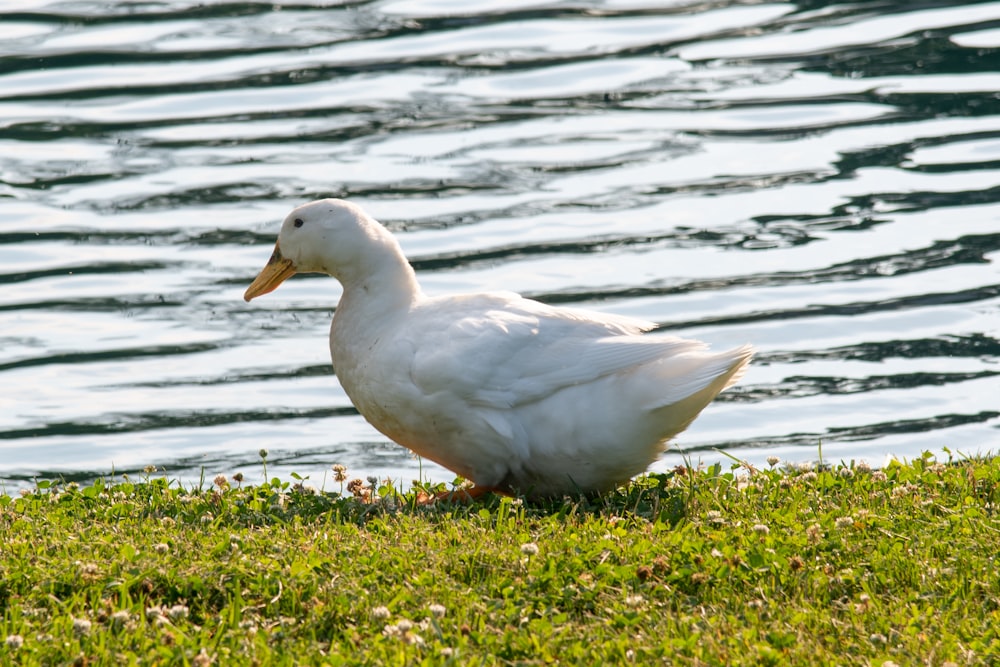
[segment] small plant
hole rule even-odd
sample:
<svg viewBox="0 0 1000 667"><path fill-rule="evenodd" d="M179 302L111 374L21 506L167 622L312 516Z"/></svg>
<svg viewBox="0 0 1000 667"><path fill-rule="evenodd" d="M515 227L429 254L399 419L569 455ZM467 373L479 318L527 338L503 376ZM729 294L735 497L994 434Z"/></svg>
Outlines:
<svg viewBox="0 0 1000 667"><path fill-rule="evenodd" d="M991 664L1000 659L1000 581L995 572L1000 548L1000 459L926 457L875 470L851 461L801 469L775 463L758 470L735 460L730 469L685 467L642 477L604 497L566 497L545 502L493 496L475 503L430 501L439 494L461 490L464 484L416 484L405 491L371 476L332 493L311 487L303 477L249 485L221 476L211 486L188 489L147 472L139 479L81 485L40 481L23 495L0 497L0 666L81 663L232 664L239 662L282 665L335 664L779 664L784 665Z"/></svg>

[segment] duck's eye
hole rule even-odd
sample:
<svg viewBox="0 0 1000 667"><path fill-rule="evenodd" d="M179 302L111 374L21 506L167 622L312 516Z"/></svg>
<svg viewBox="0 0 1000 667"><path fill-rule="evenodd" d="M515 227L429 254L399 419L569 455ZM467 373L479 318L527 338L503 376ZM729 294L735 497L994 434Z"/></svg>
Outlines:
<svg viewBox="0 0 1000 667"><path fill-rule="evenodd" d="M304 222L301 218L296 218L294 221L294 227L299 228L303 226Z"/></svg>

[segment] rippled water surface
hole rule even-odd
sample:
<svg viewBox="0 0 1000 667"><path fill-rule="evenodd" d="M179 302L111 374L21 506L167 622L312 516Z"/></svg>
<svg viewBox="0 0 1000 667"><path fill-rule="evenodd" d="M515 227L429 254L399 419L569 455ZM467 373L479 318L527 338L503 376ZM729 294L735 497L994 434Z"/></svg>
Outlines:
<svg viewBox="0 0 1000 667"><path fill-rule="evenodd" d="M449 480L451 475L388 442L356 414L330 370L326 335L340 287L329 277L300 276L248 306L241 292L267 259L281 218L291 207L315 197L342 196L359 202L397 233L429 293L513 289L544 301L639 316L721 348L751 341L761 352L742 384L709 407L658 466L722 458L717 448L758 463L772 453L792 461L823 457L881 463L884 456L1000 449L1000 2L770 2L607 0L470 2L439 0L268 3L5 0L0 9L0 480L7 492L37 477L80 479L155 465L184 481L241 470L259 480L259 448L270 449L269 473L309 475L318 485L333 462L360 473Z"/></svg>

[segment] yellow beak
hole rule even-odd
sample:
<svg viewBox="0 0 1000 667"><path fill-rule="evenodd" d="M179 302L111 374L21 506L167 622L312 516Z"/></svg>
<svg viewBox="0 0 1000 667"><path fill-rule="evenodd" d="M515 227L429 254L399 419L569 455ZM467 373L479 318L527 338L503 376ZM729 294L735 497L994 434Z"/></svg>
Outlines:
<svg viewBox="0 0 1000 667"><path fill-rule="evenodd" d="M244 293L244 298L247 302L256 297L273 291L285 280L295 273L296 269L291 261L282 256L279 245L276 243L273 253L265 266Z"/></svg>

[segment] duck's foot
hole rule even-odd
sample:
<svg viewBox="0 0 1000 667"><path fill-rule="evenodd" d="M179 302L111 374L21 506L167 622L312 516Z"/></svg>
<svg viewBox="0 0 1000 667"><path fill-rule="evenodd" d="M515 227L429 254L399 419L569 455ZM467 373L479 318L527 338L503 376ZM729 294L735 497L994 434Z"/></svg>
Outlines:
<svg viewBox="0 0 1000 667"><path fill-rule="evenodd" d="M432 495L422 491L417 494L416 501L418 505L430 505L440 501L453 503L470 504L480 499L484 496L491 493L498 494L502 493L495 488L483 486L473 486L453 490L440 492Z"/></svg>

